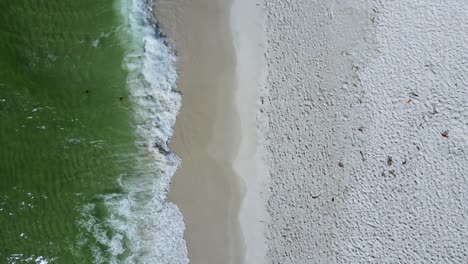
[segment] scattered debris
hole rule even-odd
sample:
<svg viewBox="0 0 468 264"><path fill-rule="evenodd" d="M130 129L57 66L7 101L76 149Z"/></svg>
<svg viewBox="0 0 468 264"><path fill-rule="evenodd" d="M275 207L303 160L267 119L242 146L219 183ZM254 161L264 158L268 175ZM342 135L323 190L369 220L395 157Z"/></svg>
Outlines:
<svg viewBox="0 0 468 264"><path fill-rule="evenodd" d="M448 138L449 134L449 132L447 131L445 131L441 133L442 136L446 138Z"/></svg>
<svg viewBox="0 0 468 264"><path fill-rule="evenodd" d="M389 171L390 175L391 175L395 177L396 177L396 174L394 170L391 170Z"/></svg>
<svg viewBox="0 0 468 264"><path fill-rule="evenodd" d="M390 166L393 164L393 160L391 156L388 156L387 159L387 165Z"/></svg>

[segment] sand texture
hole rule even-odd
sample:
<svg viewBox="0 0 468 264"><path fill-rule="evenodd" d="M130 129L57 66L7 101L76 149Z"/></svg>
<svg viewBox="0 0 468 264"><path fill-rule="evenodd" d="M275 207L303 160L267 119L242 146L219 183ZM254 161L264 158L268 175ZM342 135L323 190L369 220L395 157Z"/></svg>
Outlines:
<svg viewBox="0 0 468 264"><path fill-rule="evenodd" d="M163 32L165 32L177 51L179 76L178 88L183 94L183 104L177 122L171 146L182 159L182 164L173 181L170 197L181 209L186 223L185 237L187 241L190 263L216 264L221 263L265 263L267 248L265 232L268 215L265 209L267 198L266 186L269 176L265 161L265 138L258 120L260 88L266 86L265 33L265 9L260 0L225 0L167 1L161 0L156 2L156 16Z"/></svg>
<svg viewBox="0 0 468 264"><path fill-rule="evenodd" d="M262 109L265 120L269 120L268 147L271 182L268 187L271 191L267 209L272 218L268 228L268 262L286 264L327 263L463 263L468 261L468 168L467 142L468 136L468 51L465 46L468 41L468 3L454 0L437 3L420 0L408 1L290 1L272 0L266 2L268 16L267 27L268 42L267 57L269 71Z"/></svg>
<svg viewBox="0 0 468 264"><path fill-rule="evenodd" d="M306 0L293 1L203 0L157 0L157 17L162 29L173 42L177 51L179 75L178 87L183 93L183 103L171 145L182 158L182 165L174 179L170 197L182 210L187 228L185 234L191 263L216 264L225 263L282 264L337 263L463 263L468 261L468 115L468 52L465 46L468 41L468 4L462 1L450 0L443 3L430 3L426 1Z"/></svg>
<svg viewBox="0 0 468 264"><path fill-rule="evenodd" d="M236 103L237 112L240 118L240 131L241 139L238 152L234 164L234 168L242 184L242 202L239 214L239 219L245 252L245 256L242 263L264 264L266 260L267 244L265 233L269 215L265 209L267 203L268 193L266 189L269 179L268 169L265 161L266 147L265 136L266 123L259 111L261 88L265 87L267 74L265 54L266 45L265 22L265 9L261 0L234 0L231 9L231 27L236 56L236 95L233 99Z"/></svg>
<svg viewBox="0 0 468 264"><path fill-rule="evenodd" d="M230 27L230 1L220 0L157 0L156 5L156 17L162 30L175 47L177 53L179 77L177 87L182 93L182 106L178 116L171 145L175 153L181 157L182 164L172 181L169 197L181 209L186 225L184 237L187 242L188 256L192 264L228 263L237 264L242 262L244 255L238 212L241 204L240 179L236 174L234 166L241 140L239 118L235 106L236 90L236 59Z"/></svg>

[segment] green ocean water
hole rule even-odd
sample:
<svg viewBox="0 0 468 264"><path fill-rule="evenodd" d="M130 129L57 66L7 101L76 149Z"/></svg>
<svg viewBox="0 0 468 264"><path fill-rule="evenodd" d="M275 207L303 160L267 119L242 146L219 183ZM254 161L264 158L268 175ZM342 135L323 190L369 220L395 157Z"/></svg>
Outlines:
<svg viewBox="0 0 468 264"><path fill-rule="evenodd" d="M95 263L97 249L111 255L106 245L97 241L95 236L84 231L80 224L83 218L83 205L90 204L95 205L87 212L88 216L98 222L110 213L99 197L108 194L118 194L123 192L117 182L118 177L133 177L136 152L132 108L126 83L127 73L122 66L126 45L125 35L120 32L125 28L113 0L0 0L0 242L0 263L41 263L41 256L50 263ZM102 229L102 236L114 236L112 229Z"/></svg>

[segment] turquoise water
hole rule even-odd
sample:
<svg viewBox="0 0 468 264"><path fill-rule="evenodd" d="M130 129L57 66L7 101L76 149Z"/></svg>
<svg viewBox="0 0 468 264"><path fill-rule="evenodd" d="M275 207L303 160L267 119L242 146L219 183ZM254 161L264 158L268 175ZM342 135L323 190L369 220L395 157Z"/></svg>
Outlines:
<svg viewBox="0 0 468 264"><path fill-rule="evenodd" d="M117 2L110 0L0 0L0 149L0 263L163 263L172 256L162 256L165 251L180 250L182 256L174 257L176 263L185 263L185 244L181 239L183 227L173 223L174 233L158 234L158 226L165 221L181 221L177 208L164 202L170 178L178 163L178 159L164 150L162 154L158 149L167 149L166 142L172 131L172 127L180 101L179 94L172 92L175 81L174 58L162 41L155 38L155 31L145 23L145 17L151 12L147 5L130 1Z"/></svg>

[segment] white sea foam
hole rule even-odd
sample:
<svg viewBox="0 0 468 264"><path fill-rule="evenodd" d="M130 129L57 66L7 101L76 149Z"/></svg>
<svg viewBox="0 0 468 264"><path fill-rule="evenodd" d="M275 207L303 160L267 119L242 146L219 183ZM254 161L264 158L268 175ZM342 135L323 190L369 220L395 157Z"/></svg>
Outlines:
<svg viewBox="0 0 468 264"><path fill-rule="evenodd" d="M41 256L40 256L36 258L35 261L37 264L46 264L48 263L47 260L46 260Z"/></svg>
<svg viewBox="0 0 468 264"><path fill-rule="evenodd" d="M177 113L181 103L181 95L174 91L177 77L175 66L176 57L166 45L150 21L152 14L152 5L144 0L119 0L119 9L128 29L126 40L131 39L122 65L128 72L127 85L134 103L137 141L136 143L140 151L137 156L138 175L134 177L121 177L119 182L124 192L100 197L109 215L105 221L96 219L91 212L95 209L92 203L83 208L83 218L81 224L87 232L93 234L94 241L101 245L92 248L95 258L94 263L149 263L154 264L163 263L178 264L188 263L186 244L183 238L184 226L182 216L176 205L166 202L170 180L180 162L179 158L168 150L167 142L172 134ZM103 251L101 246L105 246L107 250ZM83 245L88 241L82 241Z"/></svg>

